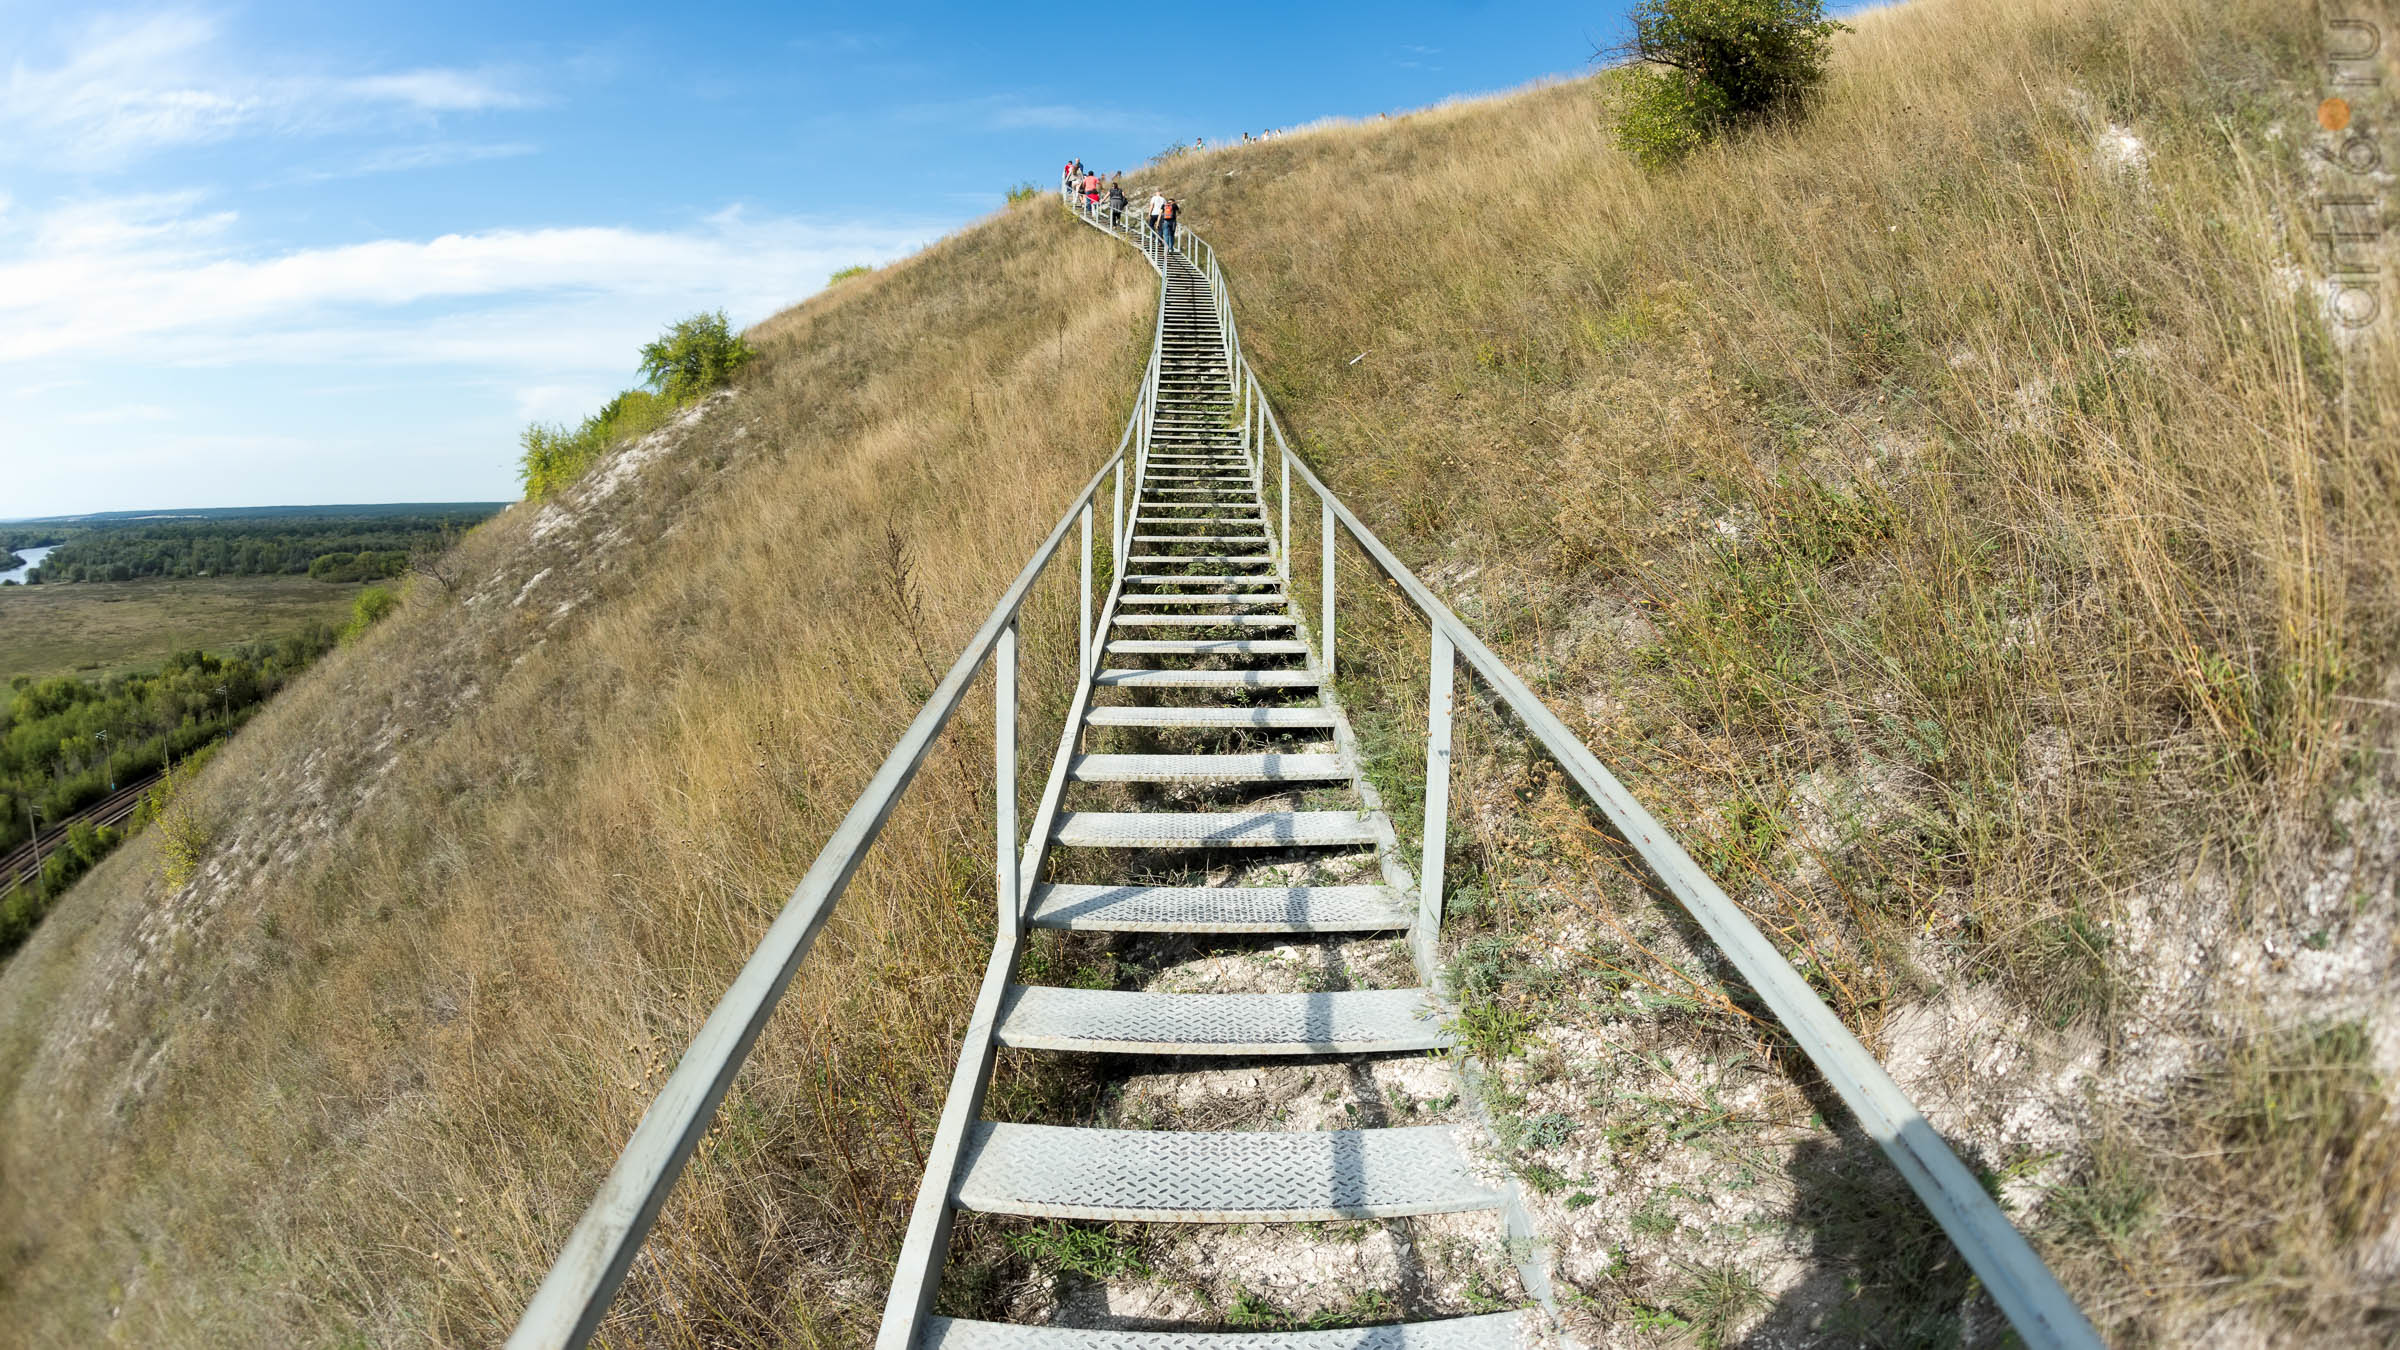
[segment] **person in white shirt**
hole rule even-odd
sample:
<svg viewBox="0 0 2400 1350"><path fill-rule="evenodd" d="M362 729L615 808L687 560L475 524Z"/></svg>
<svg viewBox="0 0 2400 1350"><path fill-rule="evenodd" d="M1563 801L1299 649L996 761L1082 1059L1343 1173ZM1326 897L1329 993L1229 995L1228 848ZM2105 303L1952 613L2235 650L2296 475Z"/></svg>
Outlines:
<svg viewBox="0 0 2400 1350"><path fill-rule="evenodd" d="M1162 193L1154 189L1147 208L1147 218L1149 227L1153 233L1157 232L1162 212L1167 202Z"/></svg>

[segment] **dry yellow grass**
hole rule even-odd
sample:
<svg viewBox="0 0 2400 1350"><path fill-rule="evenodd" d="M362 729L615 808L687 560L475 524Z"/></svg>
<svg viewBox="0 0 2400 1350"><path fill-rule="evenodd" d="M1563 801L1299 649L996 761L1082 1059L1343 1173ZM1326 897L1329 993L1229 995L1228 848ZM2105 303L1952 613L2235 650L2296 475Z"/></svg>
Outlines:
<svg viewBox="0 0 2400 1350"><path fill-rule="evenodd" d="M1250 353L1324 476L1467 613L1790 947L1845 1016L1869 1034L1953 985L1996 984L2056 1069L2095 1040L2098 1158L1986 1157L1993 1169L2047 1177L2041 1240L2112 1333L2137 1341L2272 1328L2325 1341L2372 1342L2391 1306L2391 1063L2355 1033L2400 1019L2391 942L2394 648L2400 636L2400 321L2346 331L2323 310L2316 195L2339 188L2318 158L2327 15L2279 3L1929 1L1858 17L1817 117L1645 176L1609 148L1589 81L1172 161L1157 176L1225 257ZM1604 975L1700 1007L1675 1018L1773 1054L1703 957L1681 966L1674 917L1581 892L1602 856L1557 842L1579 813L1499 734L1469 792L1502 814L1471 829L1453 875L1491 892L1499 914L1466 922ZM1351 626L1353 706L1416 707L1422 640L1364 606ZM1611 1031L1551 991L1520 994L1518 1013L1573 1035ZM2341 1085L2307 1113L2264 1108L2293 1079ZM1639 1269L1589 1286L1601 1306L1643 1293ZM2391 115L2391 65L2380 92L2351 90L2361 121ZM2116 1099L2149 1063L2171 1084Z"/></svg>
<svg viewBox="0 0 2400 1350"><path fill-rule="evenodd" d="M2286 931L2344 799L2386 793L2400 539L2391 326L2344 346L2280 270L2309 254L2303 160L2318 32L2309 13L2264 2L1939 0L1861 18L1818 119L1644 178L1609 148L1586 83L1175 161L1157 174L1225 253L1251 353L1325 474L1825 973L1827 994L1872 1035L1943 983L1993 982L2050 1031L2124 1059L2145 942L2130 897L2207 901L2212 932ZM458 595L428 593L284 696L204 777L211 855L191 888L167 895L141 842L88 878L0 978L0 1321L36 1344L476 1344L504 1331L682 1044L944 664L1113 439L1140 362L1155 282L1134 256L1034 202L761 326L762 363L664 453L476 531ZM983 722L962 716L771 1028L618 1303L612 1344L843 1345L864 1341L988 935ZM2248 1328L2366 1343L2380 1297L2361 1253L2390 1222L2388 1088L2359 1037L2232 1002L2200 1019L2185 1067L2139 1104L2103 1116L2039 1213L2036 1235L2111 1332L2134 1343ZM1576 816L1537 772L1474 728L1459 880L1485 893L1463 932L1565 931L1511 887L1525 872L1598 866L1587 844L1538 860L1523 819L1554 835ZM1403 705L1416 639L1360 603L1353 706ZM1028 622L1034 721L1058 716L1070 615L1053 589ZM1654 917L1594 907L1630 944L1574 947L1682 996ZM1722 1042L1755 1042L1728 990L1668 1015ZM1076 1088L1017 1060L997 1088L1010 1109ZM1811 827L1812 791L1862 799L1855 833ZM2372 889L2328 939L2342 949L2393 905Z"/></svg>
<svg viewBox="0 0 2400 1350"><path fill-rule="evenodd" d="M0 1319L36 1344L480 1344L502 1335L670 1064L926 691L1117 435L1138 373L1156 285L1147 266L1039 205L1023 207L760 327L761 365L674 444L605 493L609 468L544 507L519 507L469 538L459 593L415 592L404 611L298 685L220 758L200 787L214 845L194 886L166 894L140 842L69 899L7 972L0 1001L5 1243ZM610 1339L672 1344L854 1344L905 1220L915 1171L989 939L989 712L966 712L844 903L626 1289ZM1027 620L1028 734L1063 715L1073 609L1052 583Z"/></svg>

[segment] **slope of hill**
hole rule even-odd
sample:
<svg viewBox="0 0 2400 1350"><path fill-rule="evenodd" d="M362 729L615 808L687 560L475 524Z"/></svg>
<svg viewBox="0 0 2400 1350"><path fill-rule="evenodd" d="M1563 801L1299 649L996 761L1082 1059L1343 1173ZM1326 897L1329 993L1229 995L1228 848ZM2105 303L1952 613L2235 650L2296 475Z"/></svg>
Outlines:
<svg viewBox="0 0 2400 1350"><path fill-rule="evenodd" d="M2374 1342L2400 1276L2391 1109L2400 1068L2400 778L2392 759L2400 613L2400 351L2392 316L2352 328L2327 304L2324 197L2386 190L2333 164L2324 16L2283 4L1939 2L1859 16L1818 117L1645 177L1608 149L1587 82L1167 163L1158 177L1223 254L1252 356L1324 476L1512 660L1772 929L2002 1192L2105 1329L2131 1340ZM1965 1273L1860 1141L1810 1127L1817 1100L1667 904L1611 876L1611 857L1552 778L1503 727L1485 723L1455 870L1485 907L1452 935L1473 1024L1508 1065L1495 1105L1529 1124L1515 1161L1536 1184L1593 1338L1613 1344L1646 1309L1693 1323L1897 1343L1975 1322ZM1351 661L1352 706L1422 707L1422 640L1397 625L1385 661ZM2358 129L2392 125L2389 53L2380 83L2345 85ZM2344 261L2391 274L2389 234Z"/></svg>
<svg viewBox="0 0 2400 1350"><path fill-rule="evenodd" d="M1650 179L1610 149L1588 81L1166 162L1156 174L1225 253L1251 352L1326 477L1488 636L1777 932L2005 1197L2105 1330L2126 1341L2372 1343L2400 1268L2394 1201L2395 640L2400 638L2400 353L2390 330L2330 325L2305 285L2322 34L2311 15L2266 2L1925 0L1858 19L1819 117ZM939 669L1112 439L1142 357L1156 283L1135 258L1035 201L769 322L746 379L542 507L517 507L468 538L457 591L432 590L279 699L203 780L210 848L195 882L169 894L140 842L87 878L0 978L0 1317L38 1343L488 1343L506 1328L660 1077ZM1992 1331L1959 1263L1715 968L1500 723L1470 711L1461 730L1455 967L1518 1169L1541 1195L1571 1324L1592 1342L1957 1343ZM627 1285L611 1334L630 1344L859 1344L872 1319L987 936L977 727L934 763L814 957ZM1356 577L1344 618L1353 708L1421 708L1422 644ZM995 1303L1055 1299L1058 1251L992 1239L965 1254ZM1060 697L1067 614L1053 594L1030 624L1029 697ZM1012 1059L997 1100L1067 1102L1093 1086ZM1403 714L1360 730L1396 764L1414 750Z"/></svg>
<svg viewBox="0 0 2400 1350"><path fill-rule="evenodd" d="M1122 425L1156 300L1148 268L1045 214L1018 210L761 326L753 375L543 506L518 506L466 538L455 592L417 584L402 611L285 692L212 766L198 791L211 842L192 885L166 892L147 836L102 865L0 975L1 1320L40 1344L490 1343L507 1326L655 1085L656 1056L683 1043L945 663ZM948 1044L989 942L989 904L958 860L979 778L964 763L933 763L731 1108L738 1126L679 1199L648 1298L739 1327L780 1321L799 1290L872 1280L907 1216L890 1167L948 1080ZM1027 697L1062 702L1073 610L1057 594L1029 622Z"/></svg>

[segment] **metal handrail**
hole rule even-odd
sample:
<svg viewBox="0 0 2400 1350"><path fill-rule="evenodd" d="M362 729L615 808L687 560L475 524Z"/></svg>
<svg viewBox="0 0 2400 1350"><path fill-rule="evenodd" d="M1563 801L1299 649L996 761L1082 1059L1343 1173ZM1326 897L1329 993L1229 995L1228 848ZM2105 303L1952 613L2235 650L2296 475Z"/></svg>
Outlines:
<svg viewBox="0 0 2400 1350"><path fill-rule="evenodd" d="M1100 487L1116 474L1109 606L1112 610L1131 525L1124 508L1126 459L1137 429L1146 428L1155 375L1148 375L1115 451L1078 494L967 644L826 843L650 1105L508 1339L509 1350L554 1350L585 1345L597 1329L681 1172L710 1126L732 1081L817 936L942 730L961 705L969 686L996 654L995 778L998 791L996 889L1000 936L992 963L1012 962L1025 888L1039 869L1039 847L1020 860L1014 842L1017 614L1077 520L1082 523L1081 614L1077 668L1084 692L1065 729L1072 736L1097 663L1092 621L1092 519ZM1034 838L1045 842L1060 787L1055 782L1036 816ZM976 1015L988 1030L990 1010L979 1003Z"/></svg>
<svg viewBox="0 0 2400 1350"><path fill-rule="evenodd" d="M2021 1337L2031 1346L2097 1350L2102 1343L2074 1300L1907 1095L1782 954L1680 844L1537 696L1342 502L1293 449L1241 350L1227 285L1215 249L1178 223L1178 247L1208 278L1246 410L1254 405L1263 429L1252 467L1263 482L1264 439L1271 433L1281 464L1284 573L1288 581L1291 477L1295 472L1320 501L1323 520L1323 674L1333 676L1337 523L1400 590L1432 629L1426 837L1415 942L1419 966L1430 968L1441 916L1440 833L1446 827L1452 668L1461 657L1546 750L1731 962L1874 1139L1960 1251Z"/></svg>
<svg viewBox="0 0 2400 1350"><path fill-rule="evenodd" d="M582 1346L590 1339L756 1038L914 775L985 665L995 663L996 941L963 1041L887 1302L878 1350L909 1350L931 1305L948 1239L950 1187L988 1084L998 1004L1017 959L1024 907L1044 860L1078 726L1094 692L1099 647L1121 599L1132 520L1124 507L1128 450L1139 482L1160 385L1166 297L1164 243L1140 217L1115 227L1069 194L1085 222L1137 244L1163 276L1150 360L1118 446L1073 501L966 646L834 832L652 1103L507 1342L513 1350ZM1419 965L1430 970L1441 917L1440 838L1448 792L1451 673L1461 656L1562 767L1716 942L1898 1167L2030 1345L2085 1348L2101 1344L2064 1290L1898 1086L1749 919L1553 713L1344 505L1293 450L1241 347L1224 274L1211 244L1179 226L1175 250L1206 276L1237 394L1254 482L1264 485L1267 440L1273 439L1281 469L1279 571L1289 581L1291 475L1319 497L1322 522L1323 675L1330 680L1335 656L1335 546L1345 530L1426 619L1433 633L1425 855L1413 944ZM1015 803L1017 619L1028 594L1079 520L1083 544L1077 688L1050 777L1019 852ZM1110 589L1094 622L1092 603L1093 513L1112 469L1116 476Z"/></svg>

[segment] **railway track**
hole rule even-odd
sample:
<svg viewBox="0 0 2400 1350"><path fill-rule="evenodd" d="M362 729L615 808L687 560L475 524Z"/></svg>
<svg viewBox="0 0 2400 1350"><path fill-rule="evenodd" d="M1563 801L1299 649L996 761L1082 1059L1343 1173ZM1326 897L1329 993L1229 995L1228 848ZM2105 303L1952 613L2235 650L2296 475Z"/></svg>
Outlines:
<svg viewBox="0 0 2400 1350"><path fill-rule="evenodd" d="M119 827L134 814L147 792L164 775L155 772L127 785L103 800L45 828L38 837L19 846L0 859L0 893L15 889L38 876L41 861L63 840L68 829L79 822L101 827Z"/></svg>

